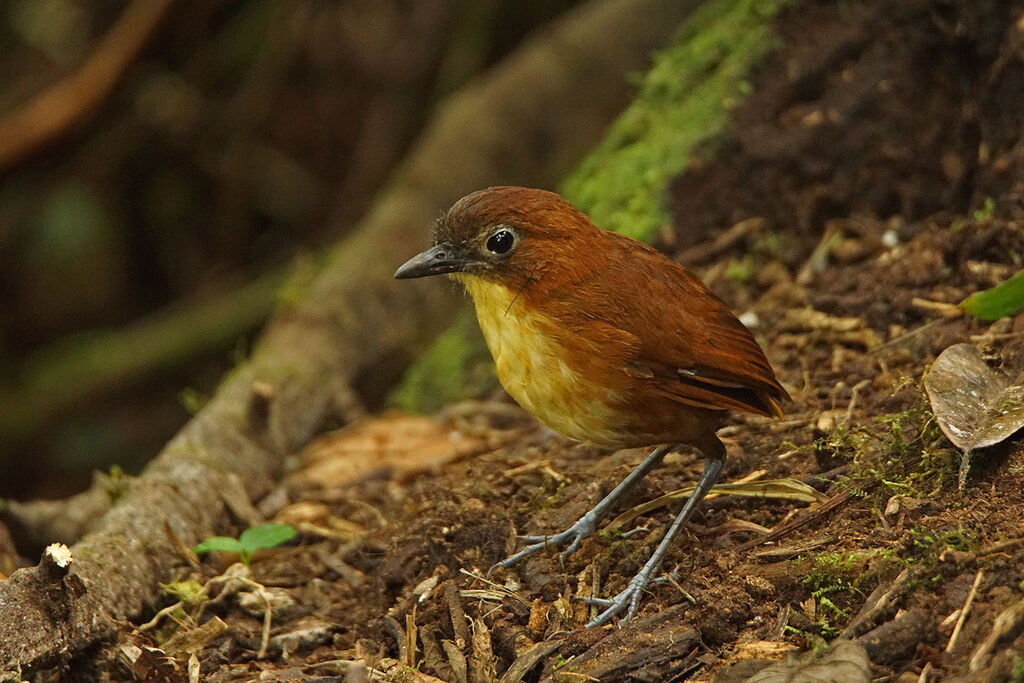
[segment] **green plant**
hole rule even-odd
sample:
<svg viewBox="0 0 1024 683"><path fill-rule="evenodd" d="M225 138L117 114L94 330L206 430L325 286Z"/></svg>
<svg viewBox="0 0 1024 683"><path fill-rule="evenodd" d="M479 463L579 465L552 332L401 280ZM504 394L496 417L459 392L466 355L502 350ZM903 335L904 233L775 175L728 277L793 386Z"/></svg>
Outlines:
<svg viewBox="0 0 1024 683"><path fill-rule="evenodd" d="M117 504L127 491L130 485L132 479L119 465L113 465L106 476L102 480L104 490L112 504Z"/></svg>
<svg viewBox="0 0 1024 683"><path fill-rule="evenodd" d="M833 622L840 619L844 625L850 618L850 613L838 606L828 595L834 593L839 593L850 590L850 586L840 585L825 587L812 592L812 596L817 604L818 625L822 637L828 640L834 639L842 633L843 627L838 623Z"/></svg>
<svg viewBox="0 0 1024 683"><path fill-rule="evenodd" d="M208 397L192 387L186 387L180 391L178 397L179 401L186 411L189 416L194 416L203 408L208 401Z"/></svg>
<svg viewBox="0 0 1024 683"><path fill-rule="evenodd" d="M953 528L927 530L913 528L908 530L911 547L934 563L946 548L960 551L969 552L976 551L979 546L976 531L960 526Z"/></svg>
<svg viewBox="0 0 1024 683"><path fill-rule="evenodd" d="M755 268L753 257L747 253L741 260L731 259L726 266L725 275L727 278L738 284L745 284L753 278Z"/></svg>
<svg viewBox="0 0 1024 683"><path fill-rule="evenodd" d="M255 551L276 547L288 541L296 535L295 529L289 525L269 522L258 526L249 528L242 532L238 538L219 536L210 537L196 546L193 551L198 554L202 554L212 550L238 553L242 562L248 566Z"/></svg>
<svg viewBox="0 0 1024 683"><path fill-rule="evenodd" d="M995 200L991 197L986 197L981 208L977 209L973 214L974 220L978 222L986 221L991 219L995 212Z"/></svg>
<svg viewBox="0 0 1024 683"><path fill-rule="evenodd" d="M973 294L958 304L963 311L972 316L987 321L992 321L1014 315L1024 308L1024 271L1020 271L995 287Z"/></svg>

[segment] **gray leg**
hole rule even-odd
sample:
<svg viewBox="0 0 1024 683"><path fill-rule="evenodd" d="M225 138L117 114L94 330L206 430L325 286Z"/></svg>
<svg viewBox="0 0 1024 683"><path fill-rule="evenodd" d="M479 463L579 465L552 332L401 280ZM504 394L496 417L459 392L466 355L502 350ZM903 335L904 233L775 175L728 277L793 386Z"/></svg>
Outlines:
<svg viewBox="0 0 1024 683"><path fill-rule="evenodd" d="M583 539L592 534L608 511L621 497L662 461L665 455L671 451L671 447L667 445L655 449L621 482L594 507L563 532L550 536L521 536L519 539L531 544L515 554L496 564L488 572L489 576L496 568L508 568L517 564L528 557L548 547L560 547L568 542L569 544L560 555L560 561L564 563L567 558L578 549Z"/></svg>
<svg viewBox="0 0 1024 683"><path fill-rule="evenodd" d="M724 446L718 438L712 434L712 440L706 440L702 447L706 457L704 469L693 492L646 564L630 581L626 588L612 599L588 599L586 603L605 608L587 627L595 627L605 624L615 615L625 610L624 621L633 617L637 612L643 591L659 569L664 557L675 538L692 515L697 505L717 481L723 467L725 456Z"/></svg>

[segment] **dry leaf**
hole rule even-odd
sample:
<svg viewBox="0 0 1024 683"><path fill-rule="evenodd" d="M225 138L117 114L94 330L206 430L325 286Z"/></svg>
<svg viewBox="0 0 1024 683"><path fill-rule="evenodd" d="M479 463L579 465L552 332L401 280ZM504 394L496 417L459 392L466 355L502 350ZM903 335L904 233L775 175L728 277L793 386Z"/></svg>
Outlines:
<svg viewBox="0 0 1024 683"><path fill-rule="evenodd" d="M990 368L974 346L965 343L951 346L941 353L924 379L925 388L940 428L950 441L963 451L958 484L962 490L968 472L970 455L973 450L1000 443L1024 426L1024 387L1012 383L1007 376Z"/></svg>
<svg viewBox="0 0 1024 683"><path fill-rule="evenodd" d="M399 478L440 466L450 461L486 450L486 441L451 429L430 417L394 414L367 420L321 436L303 450L304 466L291 476L291 483L310 484L326 488L335 488L383 472L388 472Z"/></svg>
<svg viewBox="0 0 1024 683"><path fill-rule="evenodd" d="M821 503L827 500L826 496L807 484L791 478L773 480L741 482L729 484L717 484L710 489L709 494L730 495L789 500L811 503ZM674 502L689 497L696 487L691 485L670 492L626 511L616 518L605 527L606 532L619 528L636 517Z"/></svg>
<svg viewBox="0 0 1024 683"><path fill-rule="evenodd" d="M748 683L819 683L823 681L842 681L852 683L868 683L871 679L871 667L865 650L860 644L847 640L837 640L822 656L817 657L810 653L797 661L790 660L772 665L748 679Z"/></svg>

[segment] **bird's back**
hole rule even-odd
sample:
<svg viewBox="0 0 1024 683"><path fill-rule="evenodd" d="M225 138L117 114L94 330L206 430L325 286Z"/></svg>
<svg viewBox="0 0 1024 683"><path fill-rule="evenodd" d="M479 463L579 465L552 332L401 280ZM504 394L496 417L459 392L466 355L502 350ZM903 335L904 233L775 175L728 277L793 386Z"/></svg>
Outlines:
<svg viewBox="0 0 1024 683"><path fill-rule="evenodd" d="M559 286L557 277L544 277L520 293L528 310L543 310L555 322L550 326L569 366L607 388L608 401L621 423L617 430L634 435L635 445L687 439L695 424L706 424L714 411L737 410L767 415L782 415L777 402L786 396L757 341L722 301L680 265L650 247L615 233L601 231L602 248L589 248L586 253L602 255L591 262L589 272L566 286Z"/></svg>

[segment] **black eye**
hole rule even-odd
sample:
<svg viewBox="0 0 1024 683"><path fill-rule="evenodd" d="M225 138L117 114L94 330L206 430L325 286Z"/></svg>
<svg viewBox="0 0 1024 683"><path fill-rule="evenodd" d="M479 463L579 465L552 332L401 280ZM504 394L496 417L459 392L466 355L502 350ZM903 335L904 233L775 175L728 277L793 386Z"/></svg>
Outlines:
<svg viewBox="0 0 1024 683"><path fill-rule="evenodd" d="M513 246L515 239L513 234L508 230L500 230L487 239L486 248L490 251L496 254L503 254L508 252Z"/></svg>

